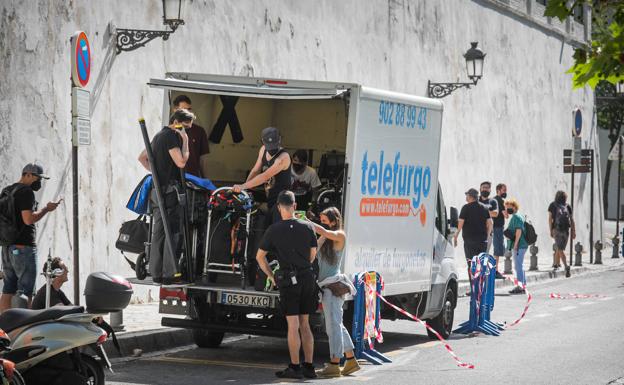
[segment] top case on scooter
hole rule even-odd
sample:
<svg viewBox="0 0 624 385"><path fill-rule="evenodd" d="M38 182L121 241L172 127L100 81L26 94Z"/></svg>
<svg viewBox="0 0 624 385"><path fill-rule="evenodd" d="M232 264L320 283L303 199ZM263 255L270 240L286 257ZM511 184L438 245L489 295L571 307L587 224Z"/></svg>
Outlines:
<svg viewBox="0 0 624 385"><path fill-rule="evenodd" d="M89 275L86 282L84 293L88 312L93 313L104 313L121 311L126 308L129 303L133 291L132 286L127 280L120 276L103 272L97 272Z"/></svg>

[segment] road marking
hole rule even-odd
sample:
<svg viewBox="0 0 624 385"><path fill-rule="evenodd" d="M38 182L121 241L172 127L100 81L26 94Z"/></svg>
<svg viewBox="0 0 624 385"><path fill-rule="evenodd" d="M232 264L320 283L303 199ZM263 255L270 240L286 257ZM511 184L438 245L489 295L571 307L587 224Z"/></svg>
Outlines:
<svg viewBox="0 0 624 385"><path fill-rule="evenodd" d="M200 359L186 358L180 357L168 357L158 357L146 359L149 361L165 362L190 364L199 365L212 365L232 367L249 368L266 369L277 370L282 369L284 367L270 364L266 364L247 362L225 361L214 360Z"/></svg>
<svg viewBox="0 0 624 385"><path fill-rule="evenodd" d="M585 302L581 302L578 304L583 305L584 305L584 306L596 304L596 302L591 302L587 301Z"/></svg>
<svg viewBox="0 0 624 385"><path fill-rule="evenodd" d="M608 301L613 299L613 297L606 297L602 298L599 298L600 301Z"/></svg>
<svg viewBox="0 0 624 385"><path fill-rule="evenodd" d="M569 306L561 308L560 307L559 311L568 311L578 308L575 306Z"/></svg>
<svg viewBox="0 0 624 385"><path fill-rule="evenodd" d="M428 342L418 345L418 347L423 348L430 348L434 346L436 346L440 344L440 341L432 341Z"/></svg>
<svg viewBox="0 0 624 385"><path fill-rule="evenodd" d="M553 315L549 313L540 313L542 314L538 314L533 317L539 318L543 318L548 317Z"/></svg>

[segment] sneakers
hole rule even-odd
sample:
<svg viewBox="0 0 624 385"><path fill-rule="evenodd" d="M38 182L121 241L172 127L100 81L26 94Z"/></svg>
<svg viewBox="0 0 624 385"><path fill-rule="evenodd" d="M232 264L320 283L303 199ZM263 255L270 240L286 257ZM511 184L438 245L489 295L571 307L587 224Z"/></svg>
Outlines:
<svg viewBox="0 0 624 385"><path fill-rule="evenodd" d="M314 365L312 363L308 363L304 362L302 365L302 373L304 377L313 379L318 377L315 371Z"/></svg>
<svg viewBox="0 0 624 385"><path fill-rule="evenodd" d="M498 271L496 271L495 278L496 279L504 279L505 277Z"/></svg>
<svg viewBox="0 0 624 385"><path fill-rule="evenodd" d="M360 370L361 368L359 364L355 358L351 358L353 359L347 359L344 366L342 370L342 375L349 375L356 372Z"/></svg>
<svg viewBox="0 0 624 385"><path fill-rule="evenodd" d="M334 377L340 377L341 375L341 371L339 365L339 364L328 363L325 366L322 370L319 370L316 374L321 377L329 378Z"/></svg>
<svg viewBox="0 0 624 385"><path fill-rule="evenodd" d="M526 294L526 290L518 286L513 289L509 291L509 294Z"/></svg>
<svg viewBox="0 0 624 385"><path fill-rule="evenodd" d="M566 278L569 278L571 275L570 270L570 266L566 266L565 269L565 274Z"/></svg>
<svg viewBox="0 0 624 385"><path fill-rule="evenodd" d="M304 375L302 369L300 365L296 365L296 367L293 367L293 365L290 365L285 369L274 373L279 378L303 379Z"/></svg>

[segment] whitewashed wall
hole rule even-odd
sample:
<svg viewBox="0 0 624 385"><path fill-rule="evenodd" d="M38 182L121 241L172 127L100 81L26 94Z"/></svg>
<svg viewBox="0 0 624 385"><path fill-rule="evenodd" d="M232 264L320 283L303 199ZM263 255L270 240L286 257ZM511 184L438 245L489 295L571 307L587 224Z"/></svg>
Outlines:
<svg viewBox="0 0 624 385"><path fill-rule="evenodd" d="M155 40L142 49L117 56L92 119L93 145L80 149L81 272L104 270L132 274L114 246L120 223L132 215L123 207L133 187L144 173L135 158L143 146L136 119L144 115L153 135L161 121L162 91L150 89L145 85L150 77L160 77L167 71L180 71L352 82L424 96L427 82L465 80L463 54L474 40L487 53L484 78L472 90L460 90L445 99L441 179L447 203L458 206L464 202L464 191L484 180L508 183L510 195L518 198L524 212L534 219L542 250L552 247L545 237L547 206L557 189L569 189L569 178L562 173L562 149L571 147L571 109L579 106L585 115L584 146L594 146L592 126L593 94L587 90L572 90L569 75L564 74L571 63L572 47L560 32L553 32L532 1L513 1L522 11L508 11L500 2L459 0L441 1L368 1L186 0L185 24L167 41ZM40 161L52 178L37 196L43 203L62 193L67 201L38 224L41 262L50 246L55 254L70 260L72 252L71 224L70 67L69 37L76 30L84 30L90 38L93 58L91 89L107 48L103 39L109 22L124 28L161 28L161 2L156 0L56 1L1 2L0 8L0 185L16 181L25 162ZM581 239L587 245L589 179L577 179L577 220ZM577 38L582 38L582 26L575 24L566 28ZM531 4L537 23L522 15ZM566 29L565 24L553 23L553 28Z"/></svg>

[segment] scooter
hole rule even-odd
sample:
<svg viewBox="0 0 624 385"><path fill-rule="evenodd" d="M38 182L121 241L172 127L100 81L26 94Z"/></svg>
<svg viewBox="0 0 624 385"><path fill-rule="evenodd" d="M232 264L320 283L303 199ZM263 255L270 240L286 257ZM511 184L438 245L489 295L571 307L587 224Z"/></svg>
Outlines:
<svg viewBox="0 0 624 385"><path fill-rule="evenodd" d="M0 315L0 327L6 331L13 341L12 348L4 357L16 363L16 368L20 370L29 385L43 384L54 385L84 384L101 385L105 384L105 376L101 362L110 369L111 365L102 345L107 339L108 333L91 321L100 315L85 313L82 306L57 306L44 310L10 309ZM90 349L94 354L86 353ZM99 362L95 357L99 357Z"/></svg>
<svg viewBox="0 0 624 385"><path fill-rule="evenodd" d="M9 360L1 357L6 353L11 350L10 345L10 338L4 331L0 329L0 383L3 385L23 385L25 384L24 380L19 372L15 368L15 363Z"/></svg>

